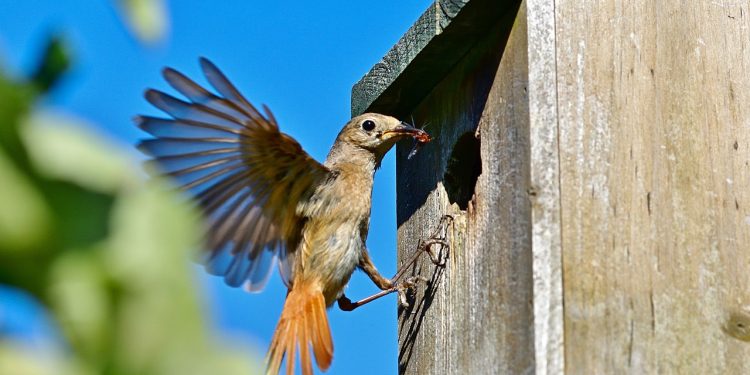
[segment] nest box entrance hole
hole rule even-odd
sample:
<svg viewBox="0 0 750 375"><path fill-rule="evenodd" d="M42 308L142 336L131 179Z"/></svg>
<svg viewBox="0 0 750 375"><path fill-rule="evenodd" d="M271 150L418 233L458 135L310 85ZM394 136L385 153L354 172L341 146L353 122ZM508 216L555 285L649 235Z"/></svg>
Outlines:
<svg viewBox="0 0 750 375"><path fill-rule="evenodd" d="M449 200L451 204L456 203L461 210L466 210L468 206L468 202L472 199L478 178L482 171L481 155L480 148L480 140L476 138L473 132L467 132L460 136L453 148L450 156L448 160L446 171L444 177L444 185L448 195Z"/></svg>

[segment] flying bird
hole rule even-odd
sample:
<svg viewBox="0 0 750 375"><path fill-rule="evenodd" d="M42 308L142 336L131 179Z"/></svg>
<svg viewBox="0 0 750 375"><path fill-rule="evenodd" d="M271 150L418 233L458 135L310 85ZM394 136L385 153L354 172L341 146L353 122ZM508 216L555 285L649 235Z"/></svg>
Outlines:
<svg viewBox="0 0 750 375"><path fill-rule="evenodd" d="M199 62L205 77L216 92L211 92L172 68L162 70L165 80L188 100L183 100L153 89L145 91L145 99L166 114L167 118L138 116L135 123L154 138L141 141L139 147L162 173L175 179L194 199L206 219L204 264L207 271L223 277L228 285L256 292L264 288L276 262L288 291L284 307L266 358L268 373L277 374L283 358L287 357L287 374L293 373L297 353L304 375L312 374L312 357L323 372L330 367L333 355L333 344L325 310L337 301L342 309L350 310L373 299L351 302L344 294L344 288L356 268L363 270L382 291L376 297L408 287L409 283L383 277L372 263L365 244L369 225L374 174L384 156L398 140L411 137L420 144L430 142L430 136L424 131L390 116L368 113L352 118L340 131L324 163L317 162L291 137L281 132L274 116L265 105L260 111L245 98L216 66L204 57Z"/></svg>

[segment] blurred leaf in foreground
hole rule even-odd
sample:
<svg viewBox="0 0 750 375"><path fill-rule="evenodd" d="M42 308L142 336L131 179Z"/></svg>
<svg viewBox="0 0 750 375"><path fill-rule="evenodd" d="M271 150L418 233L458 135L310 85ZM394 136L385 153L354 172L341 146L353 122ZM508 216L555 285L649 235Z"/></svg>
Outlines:
<svg viewBox="0 0 750 375"><path fill-rule="evenodd" d="M121 148L104 141L86 128L94 128L82 120L59 112L38 111L26 121L21 130L21 135L34 167L46 177L70 181L102 193L116 193L122 189L131 188L140 183L139 168Z"/></svg>
<svg viewBox="0 0 750 375"><path fill-rule="evenodd" d="M167 8L164 0L116 0L116 5L123 17L125 23L136 37L142 41L148 43L155 43L161 41L165 36L167 32L169 23Z"/></svg>
<svg viewBox="0 0 750 375"><path fill-rule="evenodd" d="M70 55L61 38L53 36L48 41L39 64L32 76L31 80L38 90L42 92L46 92L57 83L60 78L68 69L70 65Z"/></svg>
<svg viewBox="0 0 750 375"><path fill-rule="evenodd" d="M0 339L0 374L17 375L54 375L67 374L88 375L85 373L73 368L71 363L62 359L58 353L45 353L31 352L9 341L4 341Z"/></svg>
<svg viewBox="0 0 750 375"><path fill-rule="evenodd" d="M0 252L25 251L32 249L40 245L39 241L45 237L51 224L51 215L40 193L27 176L16 167L6 153L0 148L0 201L0 248Z"/></svg>
<svg viewBox="0 0 750 375"><path fill-rule="evenodd" d="M34 184L37 176L29 164L27 152L22 143L20 136L21 123L28 114L36 96L46 91L55 84L69 67L69 55L61 39L57 37L51 37L45 47L40 60L30 83L15 82L0 73L0 182L0 208L0 251L27 251L41 248L53 225L50 211L46 204L43 194Z"/></svg>
<svg viewBox="0 0 750 375"><path fill-rule="evenodd" d="M33 104L37 83L10 83L0 73L0 142L0 282L27 291L49 309L65 339L65 346L54 353L38 353L16 345L0 332L0 374L146 374L259 374L261 369L249 361L249 350L241 345L228 345L219 341L207 323L190 259L201 232L198 217L189 204L162 181L145 182L136 164L121 147L95 135L76 119L56 113L27 115Z"/></svg>

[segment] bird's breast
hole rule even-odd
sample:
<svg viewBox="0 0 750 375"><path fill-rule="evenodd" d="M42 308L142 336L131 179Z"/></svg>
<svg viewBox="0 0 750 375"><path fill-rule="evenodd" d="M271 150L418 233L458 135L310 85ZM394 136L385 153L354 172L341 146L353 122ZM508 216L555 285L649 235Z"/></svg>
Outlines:
<svg viewBox="0 0 750 375"><path fill-rule="evenodd" d="M333 303L340 295L358 264L365 246L359 223L353 220L347 220L343 217L330 217L310 220L306 223L303 233L303 240L301 244L301 262L299 271L307 277L312 277L321 280L328 305Z"/></svg>
<svg viewBox="0 0 750 375"><path fill-rule="evenodd" d="M372 178L358 177L349 173L341 173L334 179L318 187L306 206L299 207L298 211L305 219L299 251L301 261L294 272L300 272L306 277L314 277L322 282L327 304L331 304L340 296L359 262L365 247L365 242L368 230L371 205Z"/></svg>

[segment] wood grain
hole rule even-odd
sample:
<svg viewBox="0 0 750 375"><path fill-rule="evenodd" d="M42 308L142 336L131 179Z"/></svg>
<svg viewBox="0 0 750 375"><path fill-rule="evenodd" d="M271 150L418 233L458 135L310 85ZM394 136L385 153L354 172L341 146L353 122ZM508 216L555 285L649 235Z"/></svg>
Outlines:
<svg viewBox="0 0 750 375"><path fill-rule="evenodd" d="M561 374L564 368L563 298L562 257L559 165L560 167L558 116L556 84L557 80L555 20L555 2L547 0L527 0L528 36L530 156L530 169L532 197L533 299L534 309L534 338L535 342L536 374Z"/></svg>
<svg viewBox="0 0 750 375"><path fill-rule="evenodd" d="M359 84L354 90L353 111L375 110L431 124L429 130L436 138L412 160L405 159L411 145L399 145L397 152L399 261L403 261L432 230L445 212L456 215L449 265L436 270L426 258L413 271L431 279L418 292L410 309L399 311L399 369L401 374L534 373L540 374L661 373L750 374L750 103L750 2L729 0L708 2L646 1L527 0L521 3L472 0L463 6L447 27L415 51L403 52L411 60L388 74L375 91ZM479 136L483 170L467 210L451 205L444 187L446 168L454 143L467 132ZM499 8L507 18L482 27L482 36L474 35L464 50L456 49L474 17L484 16Z"/></svg>
<svg viewBox="0 0 750 375"><path fill-rule="evenodd" d="M421 100L437 85L478 41L485 38L489 30L503 14L514 12L518 5L518 0L436 0L380 61L358 82L352 87L352 115L355 116L367 111L377 112L408 117Z"/></svg>
<svg viewBox="0 0 750 375"><path fill-rule="evenodd" d="M441 34L468 1L464 0L455 1L435 0L401 38L371 70L358 82L354 86L352 90L352 110L353 116L363 113L366 108L371 106L373 101L382 95L385 90L395 81L414 60L417 55L437 36Z"/></svg>
<svg viewBox="0 0 750 375"><path fill-rule="evenodd" d="M750 374L750 343L741 340L741 323L750 313L750 86L750 12L747 1L681 2L556 0L557 87L559 108L561 197L562 201L566 372L573 374L615 373Z"/></svg>
<svg viewBox="0 0 750 375"><path fill-rule="evenodd" d="M405 158L410 145L398 145L397 179L399 263L412 254L419 240L430 235L442 215L448 212L456 217L448 266L437 270L426 257L414 271L431 281L415 295L413 307L399 312L400 374L469 374L528 373L534 369L530 220L530 204L527 193L529 184L528 123L525 18L522 11L514 23L515 12L496 25L489 37L471 51L415 110L418 123L428 121L436 140L410 161ZM447 160L457 139L466 133L479 136L483 170L476 184L475 194L466 211L460 211L456 204L451 205L443 183Z"/></svg>

